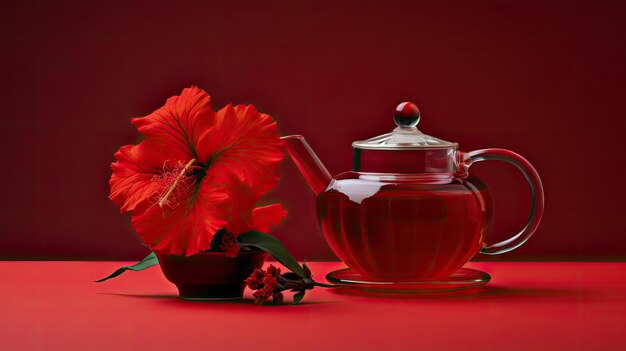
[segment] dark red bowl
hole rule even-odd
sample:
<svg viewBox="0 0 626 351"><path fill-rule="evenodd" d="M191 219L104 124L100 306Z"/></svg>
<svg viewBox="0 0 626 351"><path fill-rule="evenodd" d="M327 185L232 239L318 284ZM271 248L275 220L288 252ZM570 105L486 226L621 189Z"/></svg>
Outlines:
<svg viewBox="0 0 626 351"><path fill-rule="evenodd" d="M245 285L244 280L257 268L261 268L268 254L259 250L252 251L241 251L236 258L227 258L224 252L202 252L192 256L172 255L155 252L159 260L161 268L166 278L178 287L180 298L189 299L218 300L233 300L242 298Z"/></svg>

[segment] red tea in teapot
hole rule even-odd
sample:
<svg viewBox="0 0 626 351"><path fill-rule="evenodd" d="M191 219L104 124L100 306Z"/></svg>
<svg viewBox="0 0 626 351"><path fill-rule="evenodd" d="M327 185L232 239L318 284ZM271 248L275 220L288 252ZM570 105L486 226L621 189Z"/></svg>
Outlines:
<svg viewBox="0 0 626 351"><path fill-rule="evenodd" d="M334 251L349 266L369 279L390 281L425 280L445 278L457 270L481 249L483 236L487 229L490 217L489 193L479 180L456 180L448 184L389 183L358 179L340 179L332 183L327 191L318 196L318 218L327 240Z"/></svg>

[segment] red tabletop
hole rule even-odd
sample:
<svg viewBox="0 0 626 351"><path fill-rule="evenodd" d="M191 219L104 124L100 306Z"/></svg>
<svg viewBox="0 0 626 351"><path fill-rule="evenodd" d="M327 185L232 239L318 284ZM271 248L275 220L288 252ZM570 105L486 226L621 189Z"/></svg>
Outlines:
<svg viewBox="0 0 626 351"><path fill-rule="evenodd" d="M301 305L259 306L251 303L251 294L247 290L244 302L191 302L178 299L175 287L165 280L157 266L142 272L129 272L113 280L98 284L92 282L129 262L0 262L1 300L0 350L324 350L561 350L626 350L626 263L469 263L469 267L482 270L492 275L492 281L483 289L471 294L401 298L372 297L347 295L319 288L308 293ZM309 263L319 281L329 271L343 267L340 262Z"/></svg>

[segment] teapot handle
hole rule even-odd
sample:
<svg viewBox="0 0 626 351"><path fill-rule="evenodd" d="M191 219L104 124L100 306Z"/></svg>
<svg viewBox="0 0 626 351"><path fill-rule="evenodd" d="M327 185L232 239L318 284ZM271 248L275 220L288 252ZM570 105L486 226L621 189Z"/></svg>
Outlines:
<svg viewBox="0 0 626 351"><path fill-rule="evenodd" d="M466 154L463 161L463 165L468 168L474 163L488 160L505 161L517 167L524 175L531 189L532 195L532 205L530 215L524 228L518 233L509 239L490 245L484 243L480 251L482 254L494 255L507 252L517 248L527 241L537 228L542 218L544 207L544 194L542 182L535 168L524 158L518 154L505 149L492 148L473 151Z"/></svg>

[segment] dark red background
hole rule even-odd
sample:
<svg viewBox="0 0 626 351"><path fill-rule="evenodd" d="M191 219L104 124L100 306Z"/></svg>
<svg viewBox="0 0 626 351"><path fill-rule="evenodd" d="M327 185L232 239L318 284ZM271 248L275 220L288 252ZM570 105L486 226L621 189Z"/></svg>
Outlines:
<svg viewBox="0 0 626 351"><path fill-rule="evenodd" d="M147 252L134 235L128 221L108 199L109 164L117 147L138 140L128 118L144 115L161 106L166 98L195 83L210 93L217 109L228 103L252 103L278 120L281 134L304 134L333 174L351 168L351 141L387 132L393 127L392 112L397 103L407 100L416 102L424 113L420 128L429 134L460 143L464 150L498 146L519 152L534 164L544 180L546 199L545 219L534 237L522 248L499 259L623 259L626 255L625 185L620 184L625 176L626 122L623 109L626 77L626 12L620 2L524 1L341 1L233 1L192 3L141 1L112 1L90 4L80 1L13 1L0 5L0 81L2 170L0 174L0 258L105 259L138 259ZM290 216L275 233L299 258L320 259L333 258L315 221L313 196L293 166L285 161L283 181L270 198L281 200L290 211ZM511 166L481 163L473 168L493 189L496 203L493 239L503 237L521 227L528 212L528 193L521 177Z"/></svg>

